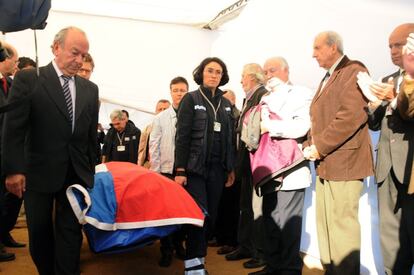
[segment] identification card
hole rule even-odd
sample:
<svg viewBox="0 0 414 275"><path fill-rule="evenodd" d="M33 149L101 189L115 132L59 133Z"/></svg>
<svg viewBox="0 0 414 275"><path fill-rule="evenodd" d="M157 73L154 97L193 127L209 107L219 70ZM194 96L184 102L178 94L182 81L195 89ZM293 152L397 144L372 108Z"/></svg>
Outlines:
<svg viewBox="0 0 414 275"><path fill-rule="evenodd" d="M214 131L216 132L220 132L221 130L221 123L215 121L214 124Z"/></svg>
<svg viewBox="0 0 414 275"><path fill-rule="evenodd" d="M386 109L386 111L385 116L389 116L392 115L394 110L393 109L391 106L391 104L389 104Z"/></svg>
<svg viewBox="0 0 414 275"><path fill-rule="evenodd" d="M125 146L123 145L119 145L118 147L117 145L117 150L118 152L122 152L125 151Z"/></svg>

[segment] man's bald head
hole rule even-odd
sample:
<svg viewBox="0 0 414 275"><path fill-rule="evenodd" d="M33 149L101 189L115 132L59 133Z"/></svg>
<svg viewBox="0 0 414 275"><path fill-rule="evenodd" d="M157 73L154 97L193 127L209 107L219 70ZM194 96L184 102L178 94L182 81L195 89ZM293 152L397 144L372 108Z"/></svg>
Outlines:
<svg viewBox="0 0 414 275"><path fill-rule="evenodd" d="M55 36L52 47L53 54L55 55L55 60L56 64L63 74L68 76L72 76L76 74L83 65L83 60L87 54L89 49L89 44L88 40L84 31L76 27L66 27L58 32Z"/></svg>
<svg viewBox="0 0 414 275"><path fill-rule="evenodd" d="M409 34L413 32L414 32L414 23L406 23L396 27L390 35L389 38L389 45L392 62L397 66L401 68L403 66L402 57L402 49L405 44L406 44L406 40Z"/></svg>
<svg viewBox="0 0 414 275"><path fill-rule="evenodd" d="M7 57L6 58L3 62L0 62L0 73L4 76L9 76L13 75L13 74L17 68L18 60L19 57L16 49L10 44L6 42L2 41L1 42L2 46L4 49Z"/></svg>

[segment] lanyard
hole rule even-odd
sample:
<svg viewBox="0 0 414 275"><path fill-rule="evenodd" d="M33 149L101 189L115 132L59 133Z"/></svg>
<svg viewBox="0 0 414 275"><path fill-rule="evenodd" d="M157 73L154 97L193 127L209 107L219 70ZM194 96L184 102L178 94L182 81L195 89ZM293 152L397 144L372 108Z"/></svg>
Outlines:
<svg viewBox="0 0 414 275"><path fill-rule="evenodd" d="M126 131L124 131L121 136L120 138L118 131L116 134L117 134L117 137L119 141L120 146L122 146L122 142L124 138L125 132Z"/></svg>
<svg viewBox="0 0 414 275"><path fill-rule="evenodd" d="M214 108L214 105L212 103L206 96L203 92L201 88L199 86L199 90L202 95L207 101L212 108L214 113L214 121L217 121L217 114L219 107L220 109L221 101L221 97L219 102L217 108Z"/></svg>

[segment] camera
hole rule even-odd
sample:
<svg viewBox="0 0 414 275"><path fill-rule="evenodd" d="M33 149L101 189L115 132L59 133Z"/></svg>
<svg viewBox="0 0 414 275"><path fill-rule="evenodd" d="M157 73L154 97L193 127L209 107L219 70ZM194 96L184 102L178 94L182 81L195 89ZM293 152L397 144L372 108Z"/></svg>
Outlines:
<svg viewBox="0 0 414 275"><path fill-rule="evenodd" d="M5 49L2 45L0 41L0 62L3 62L6 58L10 57L9 56L6 49Z"/></svg>

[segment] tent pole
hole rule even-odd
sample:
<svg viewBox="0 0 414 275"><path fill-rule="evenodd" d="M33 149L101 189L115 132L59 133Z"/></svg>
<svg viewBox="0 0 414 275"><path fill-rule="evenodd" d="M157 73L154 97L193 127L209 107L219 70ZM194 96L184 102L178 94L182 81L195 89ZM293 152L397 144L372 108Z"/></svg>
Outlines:
<svg viewBox="0 0 414 275"><path fill-rule="evenodd" d="M35 54L36 66L36 70L38 77L39 75L39 66L38 51L37 39L36 30L33 30L34 32L35 49Z"/></svg>

